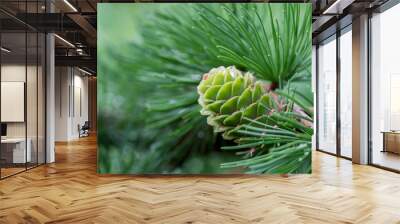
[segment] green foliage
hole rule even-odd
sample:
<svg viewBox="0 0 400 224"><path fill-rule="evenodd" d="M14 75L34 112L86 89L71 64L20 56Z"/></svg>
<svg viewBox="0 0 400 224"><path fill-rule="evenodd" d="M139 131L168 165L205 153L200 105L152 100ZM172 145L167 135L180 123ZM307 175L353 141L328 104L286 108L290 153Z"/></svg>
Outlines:
<svg viewBox="0 0 400 224"><path fill-rule="evenodd" d="M216 132L223 132L224 139L233 139L240 145L222 147L228 151L237 151L238 155L243 155L246 159L222 164L222 168L249 168L249 173L306 173L311 171L311 140L313 132L312 126L312 100L305 98L301 100L295 90L278 91L279 95L272 92L267 92L266 84L258 81L249 73L244 74L233 67L227 68L219 67L203 75L203 78L198 87L199 97L199 103L202 107L201 115L206 115L208 123L212 126Z"/></svg>
<svg viewBox="0 0 400 224"><path fill-rule="evenodd" d="M285 174L288 173L311 173L311 144L313 132L312 125L313 120L312 103L312 98L305 98L301 99L297 94L287 92L296 92L296 90L289 91L280 91L279 93L282 97L285 109L280 111L272 110L265 116L266 122L260 122L255 120L247 119L249 123L241 126L235 131L242 136L238 141L239 145L223 147L224 150L235 151L245 159L237 161L221 164L223 168L241 167L245 167L249 169L248 173L258 174L263 173ZM310 102L308 103L299 103L301 102Z"/></svg>
<svg viewBox="0 0 400 224"><path fill-rule="evenodd" d="M201 12L201 17L204 22L199 24L203 31L214 44L215 48L215 53L225 64L234 65L240 69L252 72L261 79L277 83L284 83L297 73L310 68L311 64L310 53L311 55L311 31L310 27L311 21L311 7L303 7L306 5L294 4L250 4L236 5L229 7L221 6L221 13L216 12L217 10L205 7Z"/></svg>
<svg viewBox="0 0 400 224"><path fill-rule="evenodd" d="M213 173L222 171L216 164L237 160L241 158L228 151L224 152L220 148L234 145L234 143L225 141L207 124L205 117L200 114L201 107L197 102L197 86L201 80L202 75L212 68L222 66L234 66L240 70L253 73L259 80L279 86L282 91L294 87L304 95L311 95L309 86L310 80L311 52L311 6L306 4L137 4L130 6L135 13L135 39L130 42L113 42L109 39L100 39L99 56L99 171L105 173L111 172L122 173ZM105 23L101 23L101 17L111 13L104 9L100 15L99 32L105 29ZM202 165L191 165L208 159L213 154L213 161ZM124 26L124 21L118 21L116 14L113 18L115 26ZM229 164L223 167L237 167Z"/></svg>

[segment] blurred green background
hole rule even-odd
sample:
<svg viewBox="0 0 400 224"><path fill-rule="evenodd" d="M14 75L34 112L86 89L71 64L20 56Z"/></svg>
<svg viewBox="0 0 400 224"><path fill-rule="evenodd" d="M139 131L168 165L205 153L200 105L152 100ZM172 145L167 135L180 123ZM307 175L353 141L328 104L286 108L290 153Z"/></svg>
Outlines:
<svg viewBox="0 0 400 224"><path fill-rule="evenodd" d="M163 163L157 160L164 160L163 155L154 152L151 141L152 137L142 137L153 134L144 133L146 128L146 116L145 95L155 91L154 86L146 86L136 80L130 66L138 66L129 61L132 54L136 53L134 44L140 44L143 40L139 28L143 28L144 20L152 19L151 14L158 10L163 10L162 7L167 8L175 4L119 4L115 3L109 4L98 4L98 87L99 137L98 172L103 173L127 174L166 173L180 174L201 173L209 174L216 173L229 173L233 171L219 168L221 162L234 160L235 156L230 153L221 152L217 147L214 152L189 155L184 162L177 165L164 164L160 165L148 165ZM190 147L185 150L190 151Z"/></svg>

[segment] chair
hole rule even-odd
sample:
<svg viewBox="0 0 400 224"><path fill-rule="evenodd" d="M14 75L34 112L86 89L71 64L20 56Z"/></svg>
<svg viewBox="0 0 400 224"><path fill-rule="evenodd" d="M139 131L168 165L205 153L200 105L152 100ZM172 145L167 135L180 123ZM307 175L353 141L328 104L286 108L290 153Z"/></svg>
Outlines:
<svg viewBox="0 0 400 224"><path fill-rule="evenodd" d="M90 124L89 121L85 121L85 122L81 127L78 123L78 126L79 138L84 137L90 136L89 135Z"/></svg>

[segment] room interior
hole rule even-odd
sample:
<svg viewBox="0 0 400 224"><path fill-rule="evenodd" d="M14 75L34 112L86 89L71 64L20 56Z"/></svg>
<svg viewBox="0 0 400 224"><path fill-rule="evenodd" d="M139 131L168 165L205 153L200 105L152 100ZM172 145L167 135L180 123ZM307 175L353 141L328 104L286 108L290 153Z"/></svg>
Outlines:
<svg viewBox="0 0 400 224"><path fill-rule="evenodd" d="M167 221L174 223L209 222L214 219L221 223L271 222L342 223L397 223L400 219L399 212L400 204L395 198L399 197L400 149L400 102L396 97L400 92L400 64L397 56L400 51L398 24L400 20L400 4L394 0L365 1L329 0L313 0L313 41L315 103L316 117L313 158L313 173L307 176L237 177L221 178L199 177L151 177L99 176L96 172L96 144L97 94L96 59L97 55L96 36L96 4L102 2L134 2L130 1L69 0L57 1L33 1L7 0L0 2L1 89L0 200L0 222L16 223L31 220L38 222L67 222L76 223L95 220L100 223L123 222L127 220L145 223ZM360 36L359 14L363 16L370 38L368 48L369 62L363 74L368 74L368 81L365 85L367 99L360 110L368 114L364 124L366 137L361 140L365 143L365 161L361 162L359 152L353 134L361 125L353 126L355 83L353 77L355 72L354 55L359 53L353 43ZM92 135L87 138L79 138L78 125L82 125L89 120ZM46 23L33 15L48 12L51 7L55 17L43 14L51 23ZM23 15L28 11L32 12L33 17L29 19Z"/></svg>
<svg viewBox="0 0 400 224"><path fill-rule="evenodd" d="M365 83L366 107L366 141L370 142L368 148L367 163L371 165L397 172L400 170L399 111L399 104L396 97L399 93L399 69L395 54L399 49L398 41L399 33L394 27L399 18L400 6L395 4L390 7L370 12L368 33L370 33L369 41L366 45L370 56L368 60L369 84ZM317 40L314 52L317 56L316 64L317 88L317 111L318 117L317 126L317 150L341 157L353 161L352 136L353 129L352 124L354 113L352 113L353 85L354 81L352 63L352 51L354 42L352 35L353 31L352 23L347 22L344 16L340 28Z"/></svg>
<svg viewBox="0 0 400 224"><path fill-rule="evenodd" d="M54 141L67 141L79 138L82 127L87 123L89 130L96 125L95 109L96 96L93 92L96 80L93 71L83 65L74 67L67 64L62 60L49 61L50 55L55 54L68 62L69 58L63 58L66 53L69 57L76 56L88 58L88 50L81 51L85 42L74 44L82 48L70 50L72 44L61 36L55 35L52 39L55 45L49 46L44 27L39 27L33 24L46 21L39 18L33 19L28 17L26 13L33 15L38 15L46 12L46 1L2 1L0 14L1 74L0 78L1 84L1 133L2 139L0 147L0 180L46 163L54 161ZM49 87L48 80L48 75L53 69L58 75L54 77L54 94L51 98L46 92ZM70 7L64 3L56 2L54 4L49 2L49 8L52 7L59 12ZM54 103L54 112L49 113L50 105ZM55 125L54 129L47 128L51 122ZM54 116L54 121L49 121L50 116ZM90 108L88 101L90 96L91 101ZM91 122L89 122L89 111Z"/></svg>
<svg viewBox="0 0 400 224"><path fill-rule="evenodd" d="M45 61L44 57L44 35L28 29L26 32L9 32L1 34L1 44L8 50L2 50L1 55L1 105L1 159L0 164L1 168L1 176L6 177L26 170L37 166L44 163L45 157L44 129L45 125L44 113L45 81L43 69Z"/></svg>
<svg viewBox="0 0 400 224"><path fill-rule="evenodd" d="M371 106L372 136L372 163L381 166L396 170L400 170L400 102L397 97L400 93L400 66L396 58L396 54L400 49L397 43L400 37L400 33L393 28L397 25L395 21L399 21L400 17L400 5L397 5L392 8L380 14L374 16L371 21L372 37L371 49L374 53L372 56Z"/></svg>

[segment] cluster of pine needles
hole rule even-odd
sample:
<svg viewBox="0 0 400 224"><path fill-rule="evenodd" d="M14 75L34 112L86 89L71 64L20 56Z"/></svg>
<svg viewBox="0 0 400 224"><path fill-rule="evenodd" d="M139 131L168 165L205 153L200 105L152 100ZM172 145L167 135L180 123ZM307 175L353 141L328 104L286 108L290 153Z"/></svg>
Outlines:
<svg viewBox="0 0 400 224"><path fill-rule="evenodd" d="M220 4L163 4L143 18L138 29L140 41L128 43L125 49L108 49L104 52L119 63L112 64L100 58L99 91L109 93L101 95L103 101L113 101L109 104L99 105L99 171L105 173L204 173L243 172L255 174L311 173L311 148L313 113L313 95L311 91L311 5L294 3L272 4L257 3L229 4ZM269 116L268 124L255 121L251 121L236 130L236 134L241 136L241 140L237 142L226 141L207 124L206 117L200 114L201 107L198 102L197 88L203 74L219 66L233 66L242 71L251 72L257 79L276 87L272 90L288 105L295 105L286 110L276 111ZM124 90L120 92L107 91L114 85L100 79L102 75L110 75ZM140 3L137 7L151 7Z"/></svg>

